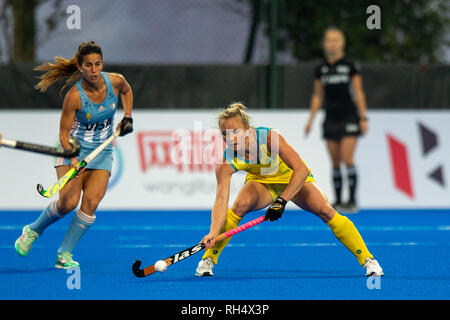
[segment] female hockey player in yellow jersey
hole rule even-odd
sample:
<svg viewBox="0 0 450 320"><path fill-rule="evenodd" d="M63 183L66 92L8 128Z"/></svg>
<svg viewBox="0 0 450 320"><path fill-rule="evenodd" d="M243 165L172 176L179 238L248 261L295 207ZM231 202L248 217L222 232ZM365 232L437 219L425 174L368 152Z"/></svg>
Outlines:
<svg viewBox="0 0 450 320"><path fill-rule="evenodd" d="M270 128L250 126L250 118L246 111L246 107L240 103L233 103L222 111L218 118L220 130L226 145L222 163L217 164L215 172L217 183L216 198L212 210L210 232L200 241L206 245L206 251L196 270L196 276L213 276L212 269L230 238L215 243L214 237L233 228L237 227L243 216L249 212L262 209L269 206L266 213L266 220L272 221L280 219L286 204L290 200L302 209L313 213L323 220L330 228L343 245L354 254L358 261L366 270L366 276L375 275L379 276L383 275L382 269L367 248L362 238L352 222L346 217L339 214L330 204L324 194L316 184L309 168L296 151L283 137L280 133ZM238 194L232 206L228 209L231 175L240 170L247 171L244 185Z"/></svg>

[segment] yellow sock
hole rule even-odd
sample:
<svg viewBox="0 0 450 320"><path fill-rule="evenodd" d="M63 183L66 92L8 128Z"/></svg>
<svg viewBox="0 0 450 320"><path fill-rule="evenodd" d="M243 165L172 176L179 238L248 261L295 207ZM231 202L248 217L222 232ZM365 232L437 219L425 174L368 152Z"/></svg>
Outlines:
<svg viewBox="0 0 450 320"><path fill-rule="evenodd" d="M232 237L229 237L217 243L211 248L206 251L202 258L202 259L211 258L214 264L217 264L218 258L222 251L228 243ZM221 233L225 232L234 228L238 226L242 218L238 216L230 209L228 209L226 219L223 226L222 225Z"/></svg>
<svg viewBox="0 0 450 320"><path fill-rule="evenodd" d="M360 264L361 265L365 264L365 258L374 258L368 250L361 236L358 231L354 225L347 217L343 216L336 212L335 215L327 224L331 229L335 235L347 249L351 251L355 256Z"/></svg>

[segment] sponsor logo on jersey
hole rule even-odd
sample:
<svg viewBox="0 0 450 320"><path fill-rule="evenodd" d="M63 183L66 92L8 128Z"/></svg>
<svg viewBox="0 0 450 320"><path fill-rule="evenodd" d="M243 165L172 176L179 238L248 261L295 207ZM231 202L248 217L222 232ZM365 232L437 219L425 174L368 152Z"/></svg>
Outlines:
<svg viewBox="0 0 450 320"><path fill-rule="evenodd" d="M325 75L321 76L321 80L324 85L329 84L349 83L349 75L347 74L334 74L332 75Z"/></svg>
<svg viewBox="0 0 450 320"><path fill-rule="evenodd" d="M343 65L338 65L336 68L337 73L342 73L347 74L351 71L350 70L349 66Z"/></svg>
<svg viewBox="0 0 450 320"><path fill-rule="evenodd" d="M86 131L95 131L102 130L108 127L112 124L112 119L108 119L103 122L96 123L92 124L86 124Z"/></svg>

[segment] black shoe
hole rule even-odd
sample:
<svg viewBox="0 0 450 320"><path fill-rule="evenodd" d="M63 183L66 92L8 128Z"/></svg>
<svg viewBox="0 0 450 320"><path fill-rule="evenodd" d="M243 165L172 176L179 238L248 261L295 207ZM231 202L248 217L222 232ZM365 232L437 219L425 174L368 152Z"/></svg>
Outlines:
<svg viewBox="0 0 450 320"><path fill-rule="evenodd" d="M358 212L359 211L357 206L356 203L350 201L346 203L341 205L341 209L343 213L352 214L354 214Z"/></svg>
<svg viewBox="0 0 450 320"><path fill-rule="evenodd" d="M332 206L335 210L339 212L340 211L342 210L343 206L344 205L340 202L335 202Z"/></svg>

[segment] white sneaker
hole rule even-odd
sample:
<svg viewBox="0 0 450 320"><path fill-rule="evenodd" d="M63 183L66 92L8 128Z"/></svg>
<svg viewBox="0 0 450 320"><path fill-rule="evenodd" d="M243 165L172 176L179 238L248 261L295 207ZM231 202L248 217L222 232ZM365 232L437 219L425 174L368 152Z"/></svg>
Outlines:
<svg viewBox="0 0 450 320"><path fill-rule="evenodd" d="M195 273L196 276L212 276L214 275L212 271L214 264L211 258L208 258L201 260L199 263Z"/></svg>
<svg viewBox="0 0 450 320"><path fill-rule="evenodd" d="M363 266L366 270L366 276L383 276L384 274L382 269L376 259L366 258L364 266Z"/></svg>

